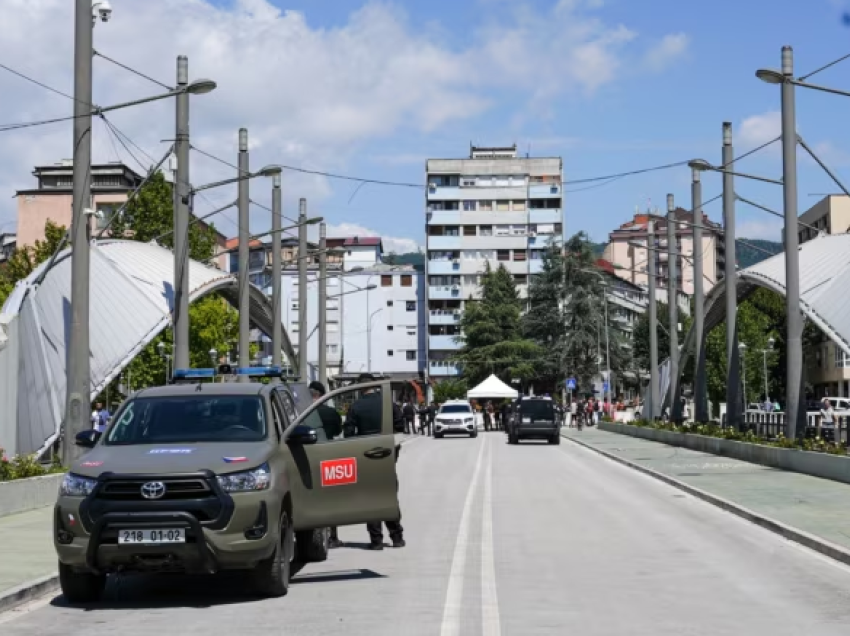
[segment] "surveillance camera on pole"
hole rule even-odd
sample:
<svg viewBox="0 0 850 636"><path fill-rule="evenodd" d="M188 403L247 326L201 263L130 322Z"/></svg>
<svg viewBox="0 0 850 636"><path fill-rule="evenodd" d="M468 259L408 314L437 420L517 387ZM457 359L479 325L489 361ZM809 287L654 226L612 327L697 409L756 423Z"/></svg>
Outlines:
<svg viewBox="0 0 850 636"><path fill-rule="evenodd" d="M93 2L92 7L92 19L93 23L96 23L98 16L103 23L110 21L112 14L112 7L108 0L104 0L97 2Z"/></svg>

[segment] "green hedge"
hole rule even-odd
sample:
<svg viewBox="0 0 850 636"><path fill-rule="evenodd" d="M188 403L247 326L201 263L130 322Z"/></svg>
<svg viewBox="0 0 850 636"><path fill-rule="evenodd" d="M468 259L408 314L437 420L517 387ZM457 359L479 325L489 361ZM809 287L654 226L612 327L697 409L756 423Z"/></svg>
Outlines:
<svg viewBox="0 0 850 636"><path fill-rule="evenodd" d="M56 458L51 465L46 467L38 461L35 455L17 455L11 458L7 456L4 449L0 448L0 482L65 472L65 469Z"/></svg>
<svg viewBox="0 0 850 636"><path fill-rule="evenodd" d="M781 432L774 440L762 437L749 430L741 432L731 428L709 423L686 423L679 425L668 422L654 422L643 420L634 420L630 425L687 434L693 434L773 447L801 450L839 455L843 455L847 453L848 448L846 444L828 442L820 437L799 440L787 438Z"/></svg>

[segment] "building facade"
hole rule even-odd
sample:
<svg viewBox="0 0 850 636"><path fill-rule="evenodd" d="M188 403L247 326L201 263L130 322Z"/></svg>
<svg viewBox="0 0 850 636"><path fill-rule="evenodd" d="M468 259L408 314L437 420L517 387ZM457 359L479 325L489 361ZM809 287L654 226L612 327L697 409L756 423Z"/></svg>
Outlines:
<svg viewBox="0 0 850 636"><path fill-rule="evenodd" d="M37 188L17 190L17 246L33 246L36 241L45 239L45 226L48 219L59 226L70 227L72 219L73 160L63 160L53 165L35 167L33 173L37 180ZM95 215L89 220L92 235L109 226L112 217L127 200L129 194L142 183L143 177L121 162L91 165L91 190ZM216 239L219 251L225 247L226 237L217 232ZM225 268L225 258L217 260L219 267ZM202 227L210 227L202 221L195 221ZM108 229L104 234L109 237Z"/></svg>
<svg viewBox="0 0 850 636"><path fill-rule="evenodd" d="M480 297L480 279L487 262L493 268L503 265L512 274L522 297L527 294L529 278L542 270L542 254L548 245L563 243L562 177L562 158L521 158L514 147L472 148L467 159L429 159L426 165L426 267L428 326L427 340L429 377L436 378L459 375L459 369L451 360L461 346L455 339L460 335L459 320L465 304Z"/></svg>
<svg viewBox="0 0 850 636"><path fill-rule="evenodd" d="M15 233L0 233L0 263L3 263L11 257L17 246L17 237Z"/></svg>
<svg viewBox="0 0 850 636"><path fill-rule="evenodd" d="M807 382L811 385L815 397L835 396L842 397L850 396L850 356L825 336L819 342L811 345L805 352ZM799 217L798 236L800 244L804 243L817 237L819 233L830 234L843 234L850 231L850 198L845 195L829 195L822 199Z"/></svg>
<svg viewBox="0 0 850 636"><path fill-rule="evenodd" d="M663 251L651 251L646 249L648 237L648 222L654 220L655 246L656 250L668 250L667 217L650 213L638 213L631 220L610 233L608 242L602 257L613 264L619 276L645 289L648 285L648 274L654 261L657 274L658 300L667 302L667 290L670 285L668 255ZM676 219L682 222L677 224L675 252L681 255L677 257L678 275L674 286L683 294L690 297L694 292L694 268L693 261L695 253L693 235L694 214L678 207L674 213ZM701 223L703 227L702 241L703 286L706 293L722 278L725 265L725 241L721 226L709 220L704 214Z"/></svg>

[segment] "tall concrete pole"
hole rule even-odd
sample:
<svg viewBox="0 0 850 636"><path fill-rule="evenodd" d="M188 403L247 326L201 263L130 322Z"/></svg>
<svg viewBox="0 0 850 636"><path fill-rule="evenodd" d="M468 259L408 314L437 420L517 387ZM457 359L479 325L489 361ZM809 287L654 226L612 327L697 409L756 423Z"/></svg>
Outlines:
<svg viewBox="0 0 850 636"><path fill-rule="evenodd" d="M242 127L239 132L238 177L238 230L239 234L238 255L238 288L239 322L238 351L238 367L250 367L250 323L249 319L250 303L249 258L250 248L249 203L249 173L248 130ZM251 379L247 376L239 376L240 381L247 382Z"/></svg>
<svg viewBox="0 0 850 636"><path fill-rule="evenodd" d="M675 219L675 209L674 198L673 194L667 194L667 205L668 279L669 350L670 360L670 381L668 394L670 398L669 410L671 421L679 422L679 358L678 335L678 271L677 260L680 252L677 248L676 241L676 235L677 225Z"/></svg>
<svg viewBox="0 0 850 636"><path fill-rule="evenodd" d="M656 287L656 278L657 272L656 261L655 242L654 220L648 220L648 284L649 300L648 304L650 341L650 405L649 412L651 421L656 419L659 413L659 394L657 322Z"/></svg>
<svg viewBox="0 0 850 636"><path fill-rule="evenodd" d="M302 197L299 201L299 218L298 239L299 243L298 258L299 302L298 308L299 340L298 361L299 377L302 382L309 380L308 354L307 348L308 290L307 276L308 256L307 231L307 201Z"/></svg>
<svg viewBox="0 0 850 636"><path fill-rule="evenodd" d="M71 285L71 321L67 344L66 403L62 457L66 466L80 455L75 444L75 435L89 428L91 382L90 375L89 295L90 275L89 221L86 211L91 204L91 158L93 25L91 0L76 0L75 11L74 94L73 147L73 187L71 239L72 246Z"/></svg>
<svg viewBox="0 0 850 636"><path fill-rule="evenodd" d="M188 238L189 226L189 201L190 191L189 94L184 90L176 96L176 124L175 149L177 164L174 187L174 291L173 314L174 354L174 368L181 369L189 368L189 242ZM184 89L188 84L188 58L180 55L177 59L177 87Z"/></svg>
<svg viewBox="0 0 850 636"><path fill-rule="evenodd" d="M272 343L272 366L282 366L282 296L281 292L282 278L281 235L282 218L281 183L282 178L280 174L273 176L272 207L272 300L273 308Z"/></svg>
<svg viewBox="0 0 850 636"><path fill-rule="evenodd" d="M319 251L318 312L318 380L323 383L327 383L327 280L326 223L320 223Z"/></svg>
<svg viewBox="0 0 850 636"><path fill-rule="evenodd" d="M790 80L793 79L793 49L789 45L782 48L782 72L786 79L781 88L783 175L784 229L784 239L786 274L786 301L787 323L786 346L786 419L789 437L799 437L805 433L805 414L801 398L803 391L803 360L802 337L804 325L800 305L799 257L798 248L798 203L797 180L795 89Z"/></svg>
<svg viewBox="0 0 850 636"><path fill-rule="evenodd" d="M722 175L723 181L722 199L726 257L725 268L726 316L726 344L727 374L726 393L727 425L739 430L741 424L739 354L737 344L737 273L734 176L729 172L733 169L732 123L723 122L722 164L724 171Z"/></svg>
<svg viewBox="0 0 850 636"><path fill-rule="evenodd" d="M702 231L703 216L702 207L702 193L700 171L692 169L692 181L693 239L694 280L694 320L695 340L694 379L695 421L699 423L707 422L709 418L707 403L706 364L703 345L704 329L704 281Z"/></svg>

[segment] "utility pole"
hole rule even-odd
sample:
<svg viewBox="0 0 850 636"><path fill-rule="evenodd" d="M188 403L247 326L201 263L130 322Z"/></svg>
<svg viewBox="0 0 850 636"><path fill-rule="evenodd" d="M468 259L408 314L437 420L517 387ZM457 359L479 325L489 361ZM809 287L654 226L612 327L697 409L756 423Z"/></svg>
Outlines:
<svg viewBox="0 0 850 636"><path fill-rule="evenodd" d="M272 366L282 367L282 299L281 292L282 278L281 231L282 218L281 183L282 179L281 174L273 175L272 208L272 300L273 308L272 341Z"/></svg>
<svg viewBox="0 0 850 636"><path fill-rule="evenodd" d="M678 273L677 260L681 251L676 248L676 234L677 226L675 216L674 194L667 194L667 205L668 281L669 346L670 364L670 380L668 394L670 398L669 409L671 421L678 422L679 418L678 398L679 380L678 314Z"/></svg>
<svg viewBox="0 0 850 636"><path fill-rule="evenodd" d="M239 131L238 176L238 229L239 233L238 256L238 271L239 283L238 287L239 323L238 352L238 367L250 367L250 293L249 270L250 237L249 214L249 173L248 130L242 127ZM239 375L239 381L246 382L250 380L249 376Z"/></svg>
<svg viewBox="0 0 850 636"><path fill-rule="evenodd" d="M76 0L75 12L74 92L73 149L73 186L71 239L72 249L71 282L71 323L67 344L66 399L62 459L67 466L80 454L75 444L76 435L88 428L91 398L89 312L90 258L88 209L91 204L91 154L93 25L91 0Z"/></svg>
<svg viewBox="0 0 850 636"><path fill-rule="evenodd" d="M727 424L736 430L740 428L739 356L737 344L737 279L734 178L731 173L734 156L732 141L732 124L724 121L723 128L722 165L723 171L722 178L723 186L722 199L726 257L725 266L727 373L726 396ZM793 226L796 228L796 219Z"/></svg>
<svg viewBox="0 0 850 636"><path fill-rule="evenodd" d="M299 199L298 238L299 243L298 256L299 303L298 308L299 339L298 362L299 378L301 382L309 381L307 342L308 297L307 268L308 251L307 238L307 203L305 198Z"/></svg>
<svg viewBox="0 0 850 636"><path fill-rule="evenodd" d="M785 78L781 88L781 99L783 171L784 239L786 274L786 304L787 326L786 349L786 419L789 437L793 439L802 435L805 430L805 414L801 398L803 391L803 360L802 337L804 325L800 305L800 288L798 239L797 143L795 101L795 88L792 82L794 69L792 47L786 45L782 50L782 73Z"/></svg>
<svg viewBox="0 0 850 636"><path fill-rule="evenodd" d="M704 302L702 225L703 221L702 204L702 194L700 172L692 168L692 182L693 238L694 277L694 315L695 345L694 376L695 422L703 423L708 421L705 357L703 345L704 323Z"/></svg>
<svg viewBox="0 0 850 636"><path fill-rule="evenodd" d="M189 201L190 194L189 93L184 89L188 84L188 60L186 56L177 56L177 87L183 90L176 95L176 124L175 149L177 164L174 186L174 295L173 306L174 368L183 369L190 367L189 350Z"/></svg>
<svg viewBox="0 0 850 636"><path fill-rule="evenodd" d="M327 384L327 283L326 224L321 222L319 230L319 249L318 314L318 381Z"/></svg>
<svg viewBox="0 0 850 636"><path fill-rule="evenodd" d="M658 414L659 400L658 359L657 324L656 285L656 277L657 273L655 245L654 221L650 219L648 223L648 286L649 300L648 304L650 341L650 404L649 413L651 421L656 419Z"/></svg>

